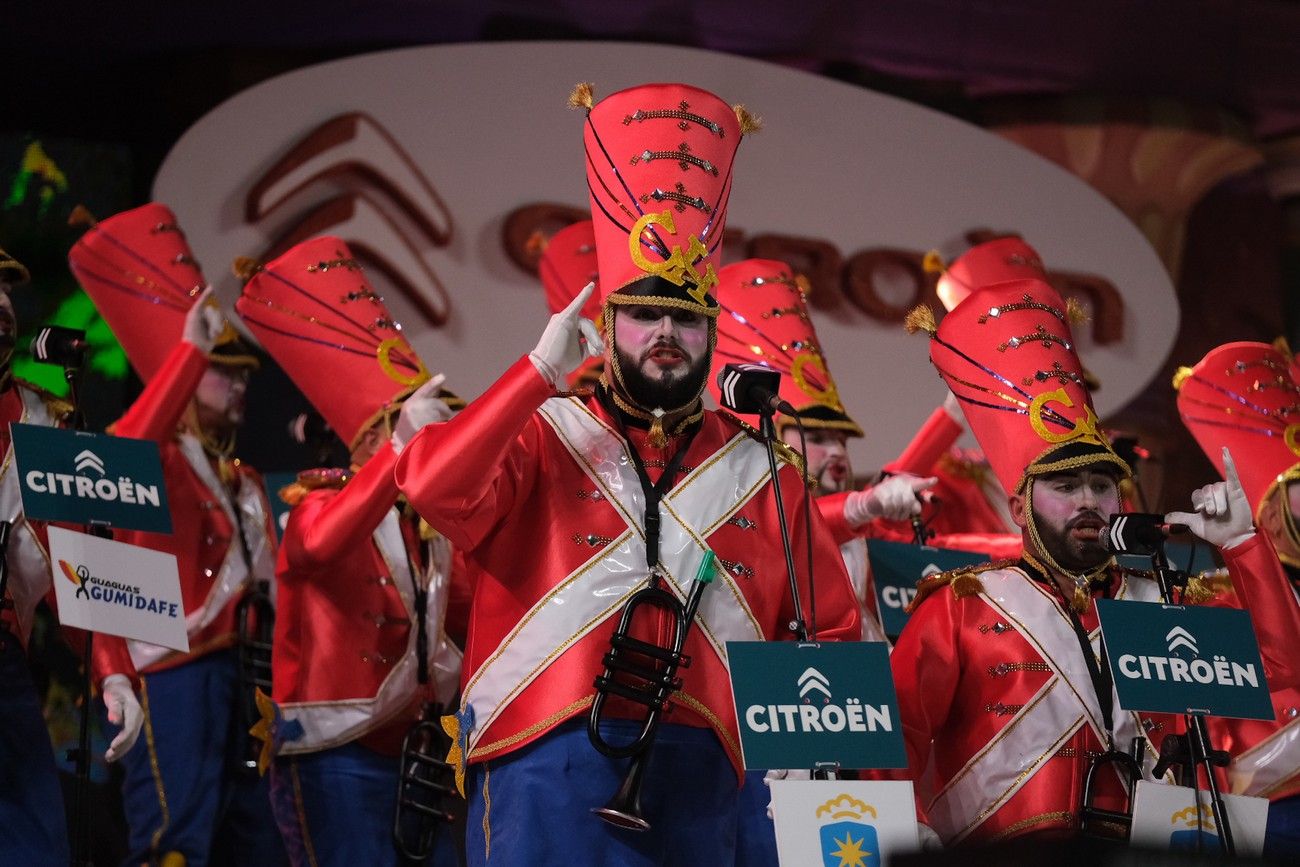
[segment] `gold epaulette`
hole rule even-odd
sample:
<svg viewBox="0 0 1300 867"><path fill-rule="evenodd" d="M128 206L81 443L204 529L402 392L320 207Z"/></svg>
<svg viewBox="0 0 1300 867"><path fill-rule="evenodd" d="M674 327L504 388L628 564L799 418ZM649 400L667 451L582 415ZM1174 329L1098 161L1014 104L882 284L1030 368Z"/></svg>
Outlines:
<svg viewBox="0 0 1300 867"><path fill-rule="evenodd" d="M15 378L13 383L37 395L45 405L52 418L57 422L61 422L71 415L74 409L73 404L68 400L25 380Z"/></svg>
<svg viewBox="0 0 1300 867"><path fill-rule="evenodd" d="M291 507L298 505L311 491L324 488L342 489L352 476L351 471L340 468L315 468L300 472L294 482L281 488L278 494L281 500Z"/></svg>
<svg viewBox="0 0 1300 867"><path fill-rule="evenodd" d="M908 614L912 614L923 600L945 586L950 586L954 595L959 599L977 595L984 589L979 575L983 572L1006 568L1014 565L1017 561L1013 559L1006 559L987 563L975 564L931 575L917 583L916 594L905 610Z"/></svg>
<svg viewBox="0 0 1300 867"><path fill-rule="evenodd" d="M1182 597L1183 604L1200 605L1224 593L1234 590L1232 579L1227 569L1219 569L1214 571L1204 572L1190 578Z"/></svg>
<svg viewBox="0 0 1300 867"><path fill-rule="evenodd" d="M816 480L809 477L807 473L803 457L799 452L782 441L778 439L773 441L774 449L779 459L794 467L805 480L805 483L812 487L816 486ZM743 431L760 444L764 443L764 437L758 429L725 410L716 411L719 417Z"/></svg>

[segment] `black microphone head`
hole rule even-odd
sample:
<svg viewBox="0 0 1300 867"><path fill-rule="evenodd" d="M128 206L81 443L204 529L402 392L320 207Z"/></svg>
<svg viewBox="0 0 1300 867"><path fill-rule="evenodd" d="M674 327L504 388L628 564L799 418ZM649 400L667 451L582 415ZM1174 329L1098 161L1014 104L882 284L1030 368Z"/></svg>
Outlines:
<svg viewBox="0 0 1300 867"><path fill-rule="evenodd" d="M1108 526L1101 535L1100 539L1103 547L1115 554L1130 554L1150 556L1162 548L1166 537L1175 525L1165 525L1164 515L1143 513L1120 513L1112 517Z"/></svg>
<svg viewBox="0 0 1300 867"><path fill-rule="evenodd" d="M780 372L760 364L745 363L741 364L727 364L719 373L717 379L721 405L725 408L741 414L755 414L765 411L770 411L767 399L776 395L780 385Z"/></svg>
<svg viewBox="0 0 1300 867"><path fill-rule="evenodd" d="M85 339L86 334L82 330L53 325L47 325L40 328L30 344L29 350L35 361L71 368L80 367L88 345Z"/></svg>

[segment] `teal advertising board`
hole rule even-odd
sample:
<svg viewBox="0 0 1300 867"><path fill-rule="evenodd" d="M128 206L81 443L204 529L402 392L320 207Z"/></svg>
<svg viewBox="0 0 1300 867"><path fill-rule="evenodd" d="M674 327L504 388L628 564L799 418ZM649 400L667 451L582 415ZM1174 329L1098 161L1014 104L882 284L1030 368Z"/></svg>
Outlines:
<svg viewBox="0 0 1300 867"><path fill-rule="evenodd" d="M1248 612L1232 609L1099 599L1097 606L1107 655L1121 708L1129 711L1167 713L1200 713L1213 716L1273 720L1274 714L1255 635Z"/></svg>
<svg viewBox="0 0 1300 867"><path fill-rule="evenodd" d="M29 519L85 524L101 522L115 528L170 534L172 528L158 446L152 441L14 423L11 430L24 512Z"/></svg>
<svg viewBox="0 0 1300 867"><path fill-rule="evenodd" d="M910 616L903 610L914 598L918 581L930 575L966 566L988 562L990 557L979 553L881 540L869 539L867 543L868 555L880 613L885 634L898 637Z"/></svg>
<svg viewBox="0 0 1300 867"><path fill-rule="evenodd" d="M793 642L727 642L727 653L746 769L805 768L834 764L841 768L899 768L907 765L896 695L884 642L797 643Z"/></svg>

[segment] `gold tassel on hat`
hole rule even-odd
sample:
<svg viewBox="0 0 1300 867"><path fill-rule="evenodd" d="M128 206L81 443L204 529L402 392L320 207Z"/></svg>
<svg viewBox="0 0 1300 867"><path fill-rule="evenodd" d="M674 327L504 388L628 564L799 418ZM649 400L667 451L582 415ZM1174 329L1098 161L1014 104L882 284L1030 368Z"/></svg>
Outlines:
<svg viewBox="0 0 1300 867"><path fill-rule="evenodd" d="M762 123L760 118L752 114L741 104L733 105L733 109L739 123L742 136L751 134L760 131L762 127Z"/></svg>
<svg viewBox="0 0 1300 867"><path fill-rule="evenodd" d="M1285 357L1289 360L1293 359L1293 354L1286 336L1279 336L1273 341L1272 346Z"/></svg>
<svg viewBox="0 0 1300 867"><path fill-rule="evenodd" d="M591 110L594 104L594 85L590 82L579 82L574 88L568 98L568 105L570 108Z"/></svg>
<svg viewBox="0 0 1300 867"><path fill-rule="evenodd" d="M937 249L931 249L924 256L922 262L922 268L924 273L931 274L943 274L946 270L946 266L940 253Z"/></svg>
<svg viewBox="0 0 1300 867"><path fill-rule="evenodd" d="M1172 385L1175 391L1179 391L1187 379L1193 375L1193 369L1186 366L1180 366L1172 378Z"/></svg>
<svg viewBox="0 0 1300 867"><path fill-rule="evenodd" d="M242 282L246 283L254 277L263 267L259 261L251 257L237 257L232 263L232 273Z"/></svg>
<svg viewBox="0 0 1300 867"><path fill-rule="evenodd" d="M1069 324L1075 326L1084 324L1089 321L1089 317L1083 305L1074 297L1069 297L1066 301L1066 317Z"/></svg>
<svg viewBox="0 0 1300 867"><path fill-rule="evenodd" d="M77 204L73 209L68 218L67 224L71 227L76 227L81 226L92 227L96 225L97 221L86 207L81 204Z"/></svg>
<svg viewBox="0 0 1300 867"><path fill-rule="evenodd" d="M938 331L933 311L927 304L921 304L909 311L904 320L904 327L909 334L913 334L919 331L923 331L932 336Z"/></svg>

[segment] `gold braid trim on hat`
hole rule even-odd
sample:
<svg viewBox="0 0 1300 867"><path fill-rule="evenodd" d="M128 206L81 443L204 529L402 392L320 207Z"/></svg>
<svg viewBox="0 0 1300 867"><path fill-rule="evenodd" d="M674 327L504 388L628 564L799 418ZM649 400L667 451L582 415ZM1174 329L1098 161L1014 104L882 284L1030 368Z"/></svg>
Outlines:
<svg viewBox="0 0 1300 867"><path fill-rule="evenodd" d="M1115 564L1115 560L1113 556L1095 568L1083 573L1077 574L1060 565L1047 550L1038 531L1032 503L1032 484L1026 488L1024 495L1025 521L1035 550L1032 554L1027 548L1022 553L1023 560L1043 573L1053 585L1058 587L1053 572L1061 574L1071 579L1075 586L1069 600L1073 609L1080 614L1086 612L1090 598L1090 584Z"/></svg>
<svg viewBox="0 0 1300 867"><path fill-rule="evenodd" d="M1066 442L1052 444L1030 462L1021 477L1014 492L1019 493L1026 490L1027 484L1033 477L1055 473L1068 472L1098 463L1108 463L1119 467L1122 473L1121 480L1132 478L1132 468L1115 453L1109 443L1099 437L1088 436L1076 438ZM1049 454L1063 447L1075 443L1084 443L1098 446L1105 451L1073 456L1053 461L1043 461Z"/></svg>
<svg viewBox="0 0 1300 867"><path fill-rule="evenodd" d="M1282 473L1269 485L1256 510L1256 525L1268 534L1281 561L1292 568L1300 568L1300 530L1291 511L1287 489L1289 484L1300 480L1300 462Z"/></svg>
<svg viewBox="0 0 1300 867"><path fill-rule="evenodd" d="M657 307L665 307L688 310L716 320L721 310L720 306L707 306L683 299L670 296L654 295L634 295L622 293L617 291L607 296L605 303L609 305L633 305ZM643 276L631 281L627 285L645 278Z"/></svg>
<svg viewBox="0 0 1300 867"><path fill-rule="evenodd" d="M866 437L863 429L849 418L832 420L812 419L800 416L797 422L793 417L782 415L777 418L778 433L782 432L787 428L796 426L801 422L804 429L834 430L843 431L854 437Z"/></svg>

